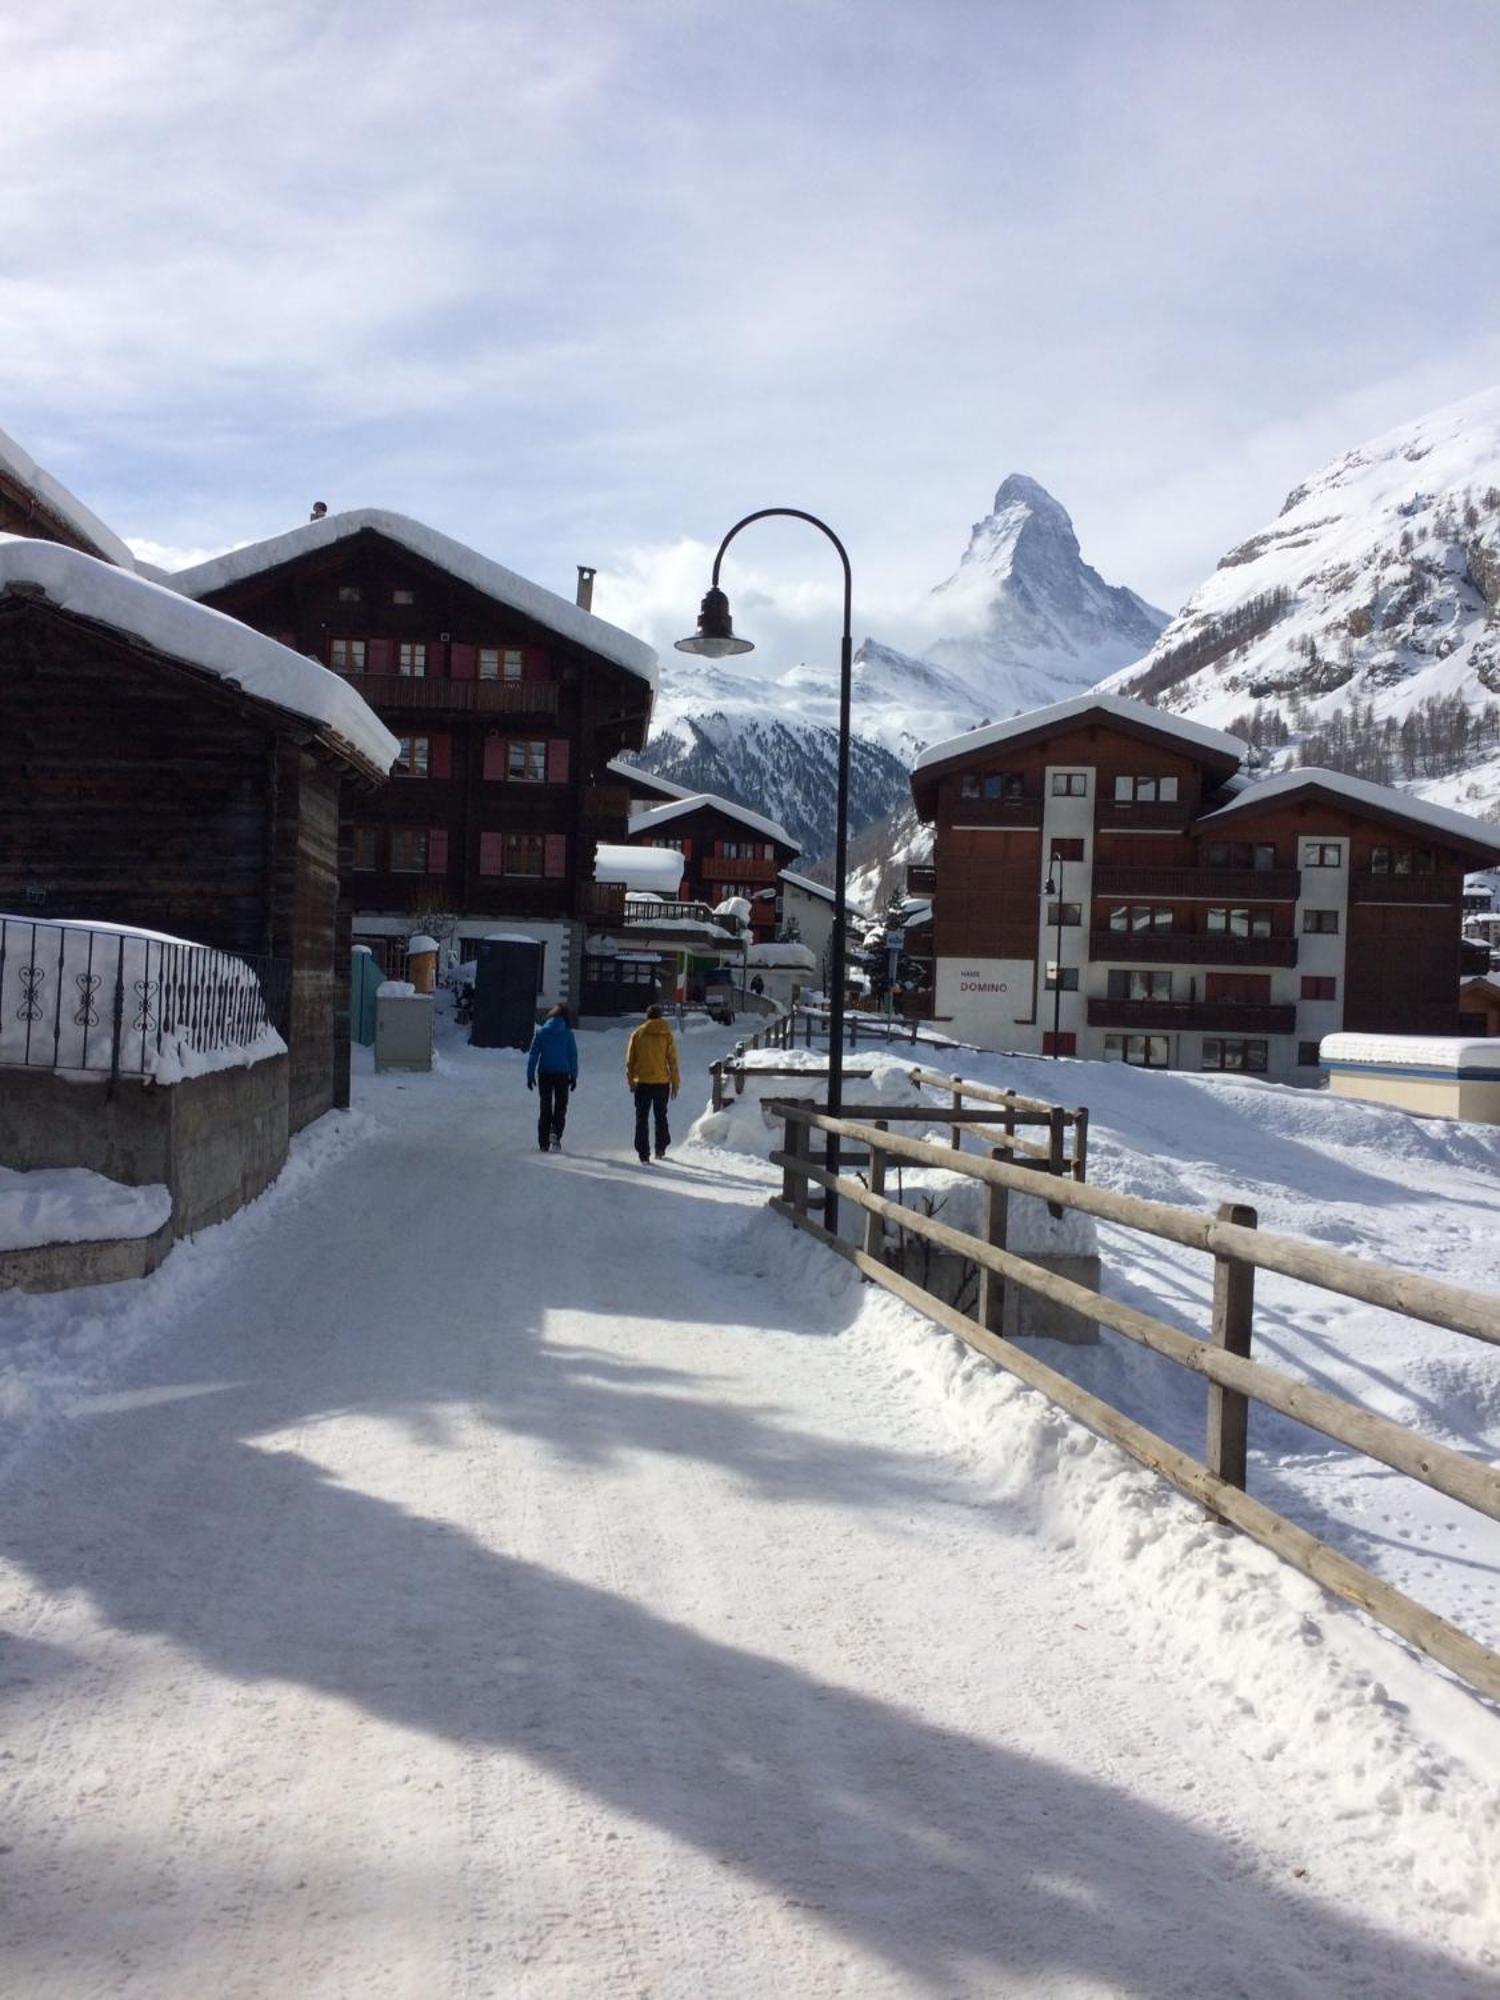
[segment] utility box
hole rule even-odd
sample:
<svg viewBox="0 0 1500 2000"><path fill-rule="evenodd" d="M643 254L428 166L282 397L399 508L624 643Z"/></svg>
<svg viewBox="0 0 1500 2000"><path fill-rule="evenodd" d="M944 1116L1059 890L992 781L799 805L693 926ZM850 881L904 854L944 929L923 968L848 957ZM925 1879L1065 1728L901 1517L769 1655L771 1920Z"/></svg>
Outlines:
<svg viewBox="0 0 1500 2000"><path fill-rule="evenodd" d="M375 1029L375 1069L426 1072L432 1070L435 1002L431 996L414 992L407 982L387 981L377 995Z"/></svg>
<svg viewBox="0 0 1500 2000"><path fill-rule="evenodd" d="M470 1042L472 1046L528 1049L535 1029L537 1004L542 982L543 946L532 938L499 933L481 940L477 949L471 1020Z"/></svg>

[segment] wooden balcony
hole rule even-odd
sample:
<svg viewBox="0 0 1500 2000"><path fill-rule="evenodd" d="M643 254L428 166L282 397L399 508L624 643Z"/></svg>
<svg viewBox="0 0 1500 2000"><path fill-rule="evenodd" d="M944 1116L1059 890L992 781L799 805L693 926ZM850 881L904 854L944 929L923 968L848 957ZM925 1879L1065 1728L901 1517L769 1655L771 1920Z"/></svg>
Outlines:
<svg viewBox="0 0 1500 2000"><path fill-rule="evenodd" d="M1185 829L1196 816L1196 808L1189 803L1132 802L1104 799L1097 804L1096 823L1099 831L1164 830Z"/></svg>
<svg viewBox="0 0 1500 2000"><path fill-rule="evenodd" d="M1462 896L1462 878L1455 874L1395 874L1365 870L1351 871L1349 879L1350 900L1356 902L1450 905L1457 907ZM1336 872L1328 870L1331 881L1337 882Z"/></svg>
<svg viewBox="0 0 1500 2000"><path fill-rule="evenodd" d="M599 922L624 922L626 910L626 889L623 883L586 882L580 886L581 913L587 920Z"/></svg>
<svg viewBox="0 0 1500 2000"><path fill-rule="evenodd" d="M339 676L359 691L376 712L388 710L536 716L555 716L559 708L560 686L550 682L510 682L345 673Z"/></svg>
<svg viewBox="0 0 1500 2000"><path fill-rule="evenodd" d="M950 827L989 827L1040 830L1044 801L1039 794L1010 800L959 798L953 802L951 816L942 823Z"/></svg>
<svg viewBox="0 0 1500 2000"><path fill-rule="evenodd" d="M1089 936L1090 959L1106 963L1169 965L1174 964L1225 965L1260 967L1289 967L1297 964L1298 942L1297 937L1245 938L1215 934L1191 934L1182 932L1093 930Z"/></svg>
<svg viewBox="0 0 1500 2000"><path fill-rule="evenodd" d="M1239 1035L1293 1034L1296 1030L1296 1005L1213 1001L1171 1002L1101 998L1089 999L1086 1011L1090 1027L1155 1032L1186 1030Z"/></svg>
<svg viewBox="0 0 1500 2000"><path fill-rule="evenodd" d="M1294 902L1300 894L1300 873L1296 870L1234 870L1195 868L1111 866L1098 864L1093 871L1093 893L1098 896L1208 901L1225 905L1258 901Z"/></svg>
<svg viewBox="0 0 1500 2000"><path fill-rule="evenodd" d="M585 785L581 798L581 814L586 821L628 821L632 803L629 791L623 786Z"/></svg>
<svg viewBox="0 0 1500 2000"><path fill-rule="evenodd" d="M752 883L770 885L777 881L780 865L773 859L736 859L714 855L703 856L697 865L697 872L705 882Z"/></svg>
<svg viewBox="0 0 1500 2000"><path fill-rule="evenodd" d="M906 867L905 886L908 897L929 897L936 893L937 872L934 864L908 863Z"/></svg>

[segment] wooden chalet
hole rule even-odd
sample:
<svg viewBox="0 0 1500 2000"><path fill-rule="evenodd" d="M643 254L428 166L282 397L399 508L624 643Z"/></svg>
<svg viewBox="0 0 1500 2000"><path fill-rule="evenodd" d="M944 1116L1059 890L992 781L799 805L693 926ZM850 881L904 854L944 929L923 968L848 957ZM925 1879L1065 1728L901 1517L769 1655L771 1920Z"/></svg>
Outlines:
<svg viewBox="0 0 1500 2000"><path fill-rule="evenodd" d="M1308 768L1252 783L1239 740L1141 703L1095 694L1010 719L924 751L911 780L919 815L935 827L934 862L908 871L911 892L932 898L933 1013L962 1038L990 1048L1103 1057L1151 1067L1236 1070L1314 1081L1321 1037L1343 1029L1442 1036L1457 1032L1464 872L1500 856L1500 830L1421 802L1406 792Z"/></svg>
<svg viewBox="0 0 1500 2000"><path fill-rule="evenodd" d="M131 572L137 567L129 546L5 433L0 430L0 535L13 535L58 543Z"/></svg>
<svg viewBox="0 0 1500 2000"><path fill-rule="evenodd" d="M172 578L173 586L316 659L361 692L401 743L392 784L359 802L347 831L346 869L354 908L353 932L389 970L399 970L413 929L436 930L466 958L497 928L534 937L544 946L542 999L579 1002L587 931L621 920L623 892L593 881L595 843L625 838L632 800L610 760L645 741L656 678L652 649L571 603L415 521L373 509L324 517Z"/></svg>
<svg viewBox="0 0 1500 2000"><path fill-rule="evenodd" d="M683 857L681 900L702 903L713 909L731 898L743 898L750 904L753 941L761 944L774 938L783 918L782 872L801 851L782 825L733 801L714 794L697 793L639 808L630 816L628 837L631 843L677 850Z"/></svg>
<svg viewBox="0 0 1500 2000"><path fill-rule="evenodd" d="M0 909L23 918L68 919L158 931L248 957L279 992L282 1031L289 1045L290 1123L297 1128L348 1098L348 916L339 899L339 829L342 803L372 796L396 754L397 745L354 691L305 659L132 573L65 545L37 539L0 538Z"/></svg>

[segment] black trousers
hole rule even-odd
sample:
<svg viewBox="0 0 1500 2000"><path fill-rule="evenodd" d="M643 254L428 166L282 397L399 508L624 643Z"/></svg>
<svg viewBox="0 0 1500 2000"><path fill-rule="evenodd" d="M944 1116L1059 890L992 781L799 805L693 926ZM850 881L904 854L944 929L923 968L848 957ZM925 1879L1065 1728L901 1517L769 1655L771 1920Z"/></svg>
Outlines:
<svg viewBox="0 0 1500 2000"><path fill-rule="evenodd" d="M537 1079L539 1104L538 1133L538 1145L546 1148L551 1138L561 1139L564 1131L570 1088L570 1078L565 1074L539 1072Z"/></svg>
<svg viewBox="0 0 1500 2000"><path fill-rule="evenodd" d="M654 1133L655 1151L659 1155L665 1151L670 1143L670 1133L668 1123L669 1085L643 1083L634 1085L635 1117L635 1149L642 1158L648 1157L648 1120L654 1118Z"/></svg>

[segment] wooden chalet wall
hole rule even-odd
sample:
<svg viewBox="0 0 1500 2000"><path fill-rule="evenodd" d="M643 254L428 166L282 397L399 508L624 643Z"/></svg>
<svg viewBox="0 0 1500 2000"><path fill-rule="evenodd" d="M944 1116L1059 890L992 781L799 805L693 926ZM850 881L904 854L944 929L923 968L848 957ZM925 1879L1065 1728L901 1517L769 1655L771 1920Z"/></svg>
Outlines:
<svg viewBox="0 0 1500 2000"><path fill-rule="evenodd" d="M751 897L752 929L756 942L770 941L781 921L784 892L779 873L796 859L799 850L787 843L775 840L716 806L703 806L664 822L658 829L643 829L632 834L632 845L680 845L685 864L678 897L685 901L702 901L714 907L736 893ZM753 844L766 851L753 857L727 856L721 851L725 845ZM774 889L775 899L758 900L759 891Z"/></svg>
<svg viewBox="0 0 1500 2000"><path fill-rule="evenodd" d="M114 923L159 931L234 952L286 961L291 968L290 1055L291 1121L295 1129L347 1097L347 948L337 957L341 769L309 742L310 727L221 683L46 607L9 600L0 605L0 908L24 915Z"/></svg>
<svg viewBox="0 0 1500 2000"><path fill-rule="evenodd" d="M367 529L202 599L344 674L397 736L427 739L427 773L397 771L381 792L361 798L345 839L345 882L360 912L556 921L618 916L618 897L600 899L593 882L594 845L624 839L631 805L627 786L605 768L612 755L644 741L650 698L646 683L378 534ZM510 742L543 743L543 776L536 781L506 776ZM516 680L480 678L480 648L520 651L523 669ZM393 868L401 836L415 836L422 868ZM423 647L422 673L400 672L402 645ZM522 846L513 836L535 838L537 872L521 872ZM347 647L364 646L363 671L356 670Z"/></svg>

